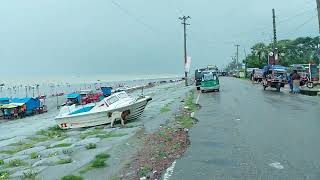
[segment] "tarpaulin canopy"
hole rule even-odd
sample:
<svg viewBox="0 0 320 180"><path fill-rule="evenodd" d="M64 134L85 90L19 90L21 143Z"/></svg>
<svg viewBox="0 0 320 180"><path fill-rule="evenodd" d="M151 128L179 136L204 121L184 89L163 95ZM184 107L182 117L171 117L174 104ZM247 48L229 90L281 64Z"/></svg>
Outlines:
<svg viewBox="0 0 320 180"><path fill-rule="evenodd" d="M12 99L12 103L14 104L17 103L22 104L26 104L27 108L27 111L31 111L40 107L40 100L37 98L33 98L27 97L25 98L16 98Z"/></svg>
<svg viewBox="0 0 320 180"><path fill-rule="evenodd" d="M76 99L80 97L81 95L78 93L71 93L73 94L68 94L67 93L66 98L71 99Z"/></svg>
<svg viewBox="0 0 320 180"><path fill-rule="evenodd" d="M1 105L1 108L4 109L10 109L15 108L18 106L10 104L4 104L6 105Z"/></svg>
<svg viewBox="0 0 320 180"><path fill-rule="evenodd" d="M10 100L9 98L0 98L0 104L9 104Z"/></svg>

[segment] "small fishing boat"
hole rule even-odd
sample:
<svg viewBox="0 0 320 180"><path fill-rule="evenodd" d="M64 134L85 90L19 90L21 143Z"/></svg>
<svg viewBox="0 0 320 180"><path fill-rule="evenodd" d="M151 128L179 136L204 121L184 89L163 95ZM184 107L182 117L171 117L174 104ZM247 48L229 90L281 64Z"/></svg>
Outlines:
<svg viewBox="0 0 320 180"><path fill-rule="evenodd" d="M122 91L122 92L115 93L110 96L105 98L101 101L97 103L92 103L84 105L80 105L64 106L60 109L60 113L55 119L58 125L62 129L67 129L76 128L89 127L111 123L112 117L112 113L116 111L121 112L125 114L125 120L130 121L139 118L143 112L147 104L152 98L150 97L141 95L141 96L134 98L130 97L126 92Z"/></svg>

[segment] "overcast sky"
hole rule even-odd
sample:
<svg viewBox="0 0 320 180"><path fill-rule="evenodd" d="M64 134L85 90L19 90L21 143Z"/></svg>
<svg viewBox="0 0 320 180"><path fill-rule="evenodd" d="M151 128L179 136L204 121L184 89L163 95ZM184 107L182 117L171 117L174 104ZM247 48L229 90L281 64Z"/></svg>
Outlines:
<svg viewBox="0 0 320 180"><path fill-rule="evenodd" d="M248 52L253 44L260 41L270 42L272 35L272 18L271 9L276 8L278 27L278 39L295 38L301 36L318 36L318 30L315 0L237 0L230 1L210 0L83 0L1 0L0 5L0 56L1 76L11 72L16 74L31 75L46 74L50 75L61 74L85 75L90 74L178 74L183 72L183 28L178 19L179 16L186 15L191 16L188 29L188 53L192 58L192 68L214 64L221 66L226 65L235 53L234 44L240 44L240 58L244 57L244 48Z"/></svg>

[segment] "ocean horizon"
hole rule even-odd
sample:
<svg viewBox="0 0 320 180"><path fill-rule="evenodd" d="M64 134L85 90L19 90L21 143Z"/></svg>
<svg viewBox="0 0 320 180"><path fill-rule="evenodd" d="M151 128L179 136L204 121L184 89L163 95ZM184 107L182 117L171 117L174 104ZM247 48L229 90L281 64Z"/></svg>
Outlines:
<svg viewBox="0 0 320 180"><path fill-rule="evenodd" d="M0 97L36 97L42 95L50 96L54 94L63 93L65 94L75 92L86 89L96 89L102 86L107 86L116 87L120 85L132 87L135 86L139 86L147 84L147 83L163 79L166 80L173 79L177 79L182 77L182 75L168 74L157 74L153 75L150 74L146 75L105 75L83 76L32 76L24 76L16 77L12 76L9 78L2 78L0 81Z"/></svg>
<svg viewBox="0 0 320 180"><path fill-rule="evenodd" d="M52 84L56 85L60 84L82 84L101 83L105 83L110 82L110 83L126 81L150 80L154 79L171 78L179 78L184 75L172 74L126 74L128 75L123 74L119 75L115 74L109 75L111 74L102 74L94 75L89 75L18 75L20 76L12 75L2 75L1 77L0 84L4 84L6 86L32 86L37 84L42 85L47 85Z"/></svg>

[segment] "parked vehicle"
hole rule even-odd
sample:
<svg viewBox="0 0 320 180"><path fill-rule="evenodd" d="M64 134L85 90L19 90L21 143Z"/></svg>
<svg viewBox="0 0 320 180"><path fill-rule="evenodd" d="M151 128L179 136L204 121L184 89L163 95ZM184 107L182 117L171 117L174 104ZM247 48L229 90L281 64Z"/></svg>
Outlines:
<svg viewBox="0 0 320 180"><path fill-rule="evenodd" d="M214 91L219 91L220 87L219 80L217 73L216 73L209 71L205 71L207 72L203 72L203 74L200 88L201 92Z"/></svg>
<svg viewBox="0 0 320 180"><path fill-rule="evenodd" d="M308 81L306 84L307 87L309 88L313 88L315 86L320 84L319 79L319 67L315 64L309 64L308 69L307 67Z"/></svg>
<svg viewBox="0 0 320 180"><path fill-rule="evenodd" d="M121 92L115 93L110 96L105 98L101 101L97 103L90 104L77 106L76 105L68 106L63 106L61 109L59 115L55 119L59 127L63 129L77 128L94 126L111 123L112 117L112 113L116 111L119 112L126 112L125 114L127 115L126 120L131 120L139 118L143 112L148 102L152 100L152 98L147 96L141 96L134 98L130 97L125 91Z"/></svg>
<svg viewBox="0 0 320 180"><path fill-rule="evenodd" d="M202 68L204 69L197 69L195 72L195 82L197 90L200 90L201 83L203 74L202 72L206 70L206 68Z"/></svg>
<svg viewBox="0 0 320 180"><path fill-rule="evenodd" d="M262 82L263 78L263 70L261 69L255 69L254 72L252 81L253 79L254 82L258 82L258 83Z"/></svg>
<svg viewBox="0 0 320 180"><path fill-rule="evenodd" d="M265 91L267 87L276 88L276 89L279 93L282 86L283 87L288 83L287 76L287 72L285 67L276 65L274 66L268 66L264 67L264 76L262 85Z"/></svg>

